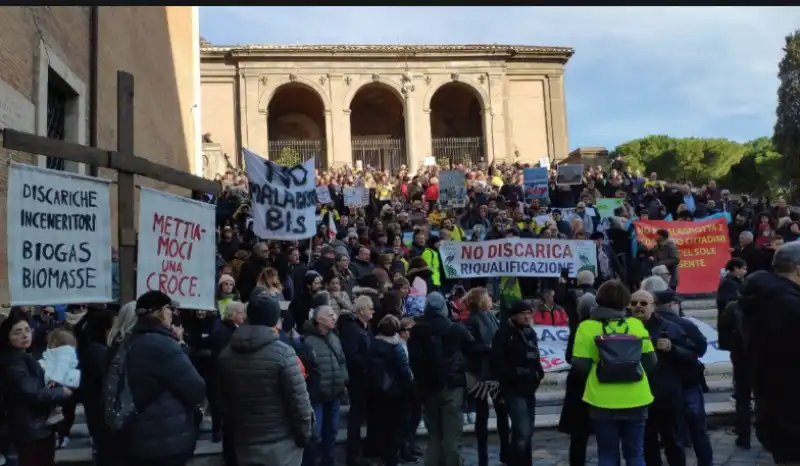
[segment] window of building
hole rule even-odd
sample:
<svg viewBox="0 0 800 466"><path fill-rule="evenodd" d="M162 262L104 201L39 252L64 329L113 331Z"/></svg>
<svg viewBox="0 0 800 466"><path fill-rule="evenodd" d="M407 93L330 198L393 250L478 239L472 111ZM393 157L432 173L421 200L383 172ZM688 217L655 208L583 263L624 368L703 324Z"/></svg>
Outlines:
<svg viewBox="0 0 800 466"><path fill-rule="evenodd" d="M48 71L47 94L47 137L53 139L62 140L66 140L68 111L70 105L74 105L79 96L64 79L55 71L50 67ZM65 160L48 156L46 162L46 167L50 169L63 170L67 169Z"/></svg>

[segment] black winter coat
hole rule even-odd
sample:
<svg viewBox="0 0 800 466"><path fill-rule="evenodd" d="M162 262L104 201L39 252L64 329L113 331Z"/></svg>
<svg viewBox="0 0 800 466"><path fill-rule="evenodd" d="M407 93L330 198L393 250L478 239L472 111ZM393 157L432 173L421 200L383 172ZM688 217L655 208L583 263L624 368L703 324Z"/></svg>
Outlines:
<svg viewBox="0 0 800 466"><path fill-rule="evenodd" d="M371 382L367 384L367 388L381 396L388 397L392 399L401 399L406 398L413 388L413 376L407 354L399 337L395 335L394 337L378 336L370 343L368 358L368 375ZM388 387L383 385L387 383Z"/></svg>
<svg viewBox="0 0 800 466"><path fill-rule="evenodd" d="M52 430L46 426L46 422L52 409L57 405L65 402L68 398L63 388L48 388L45 383L43 370L37 361L29 354L21 350L8 350L2 356L2 376L0 380L2 392L3 403L6 410L6 421L11 439L15 444L24 443L45 439L52 434Z"/></svg>
<svg viewBox="0 0 800 466"><path fill-rule="evenodd" d="M126 359L128 381L138 413L132 420L126 437L125 455L138 460L155 460L163 458L192 454L198 437L199 407L206 395L205 383L168 327L140 317L129 338L133 338Z"/></svg>
<svg viewBox="0 0 800 466"><path fill-rule="evenodd" d="M338 328L339 338L345 356L351 390L356 389L365 388L366 377L368 369L368 363L370 344L373 338L372 331L368 325L364 325L354 314L343 314L338 321Z"/></svg>
<svg viewBox="0 0 800 466"><path fill-rule="evenodd" d="M678 367L682 383L684 389L694 388L700 386L706 388L704 373L704 366L699 360L706 352L708 347L708 343L707 339L695 324L691 321L681 316L675 311L667 308L659 307L656 311L664 320L674 324L681 328L686 337L679 349L682 353L683 357L678 360Z"/></svg>
<svg viewBox="0 0 800 466"><path fill-rule="evenodd" d="M88 430L95 443L107 442L103 447L110 448L108 444L112 434L106 423L103 400L103 379L107 369L109 348L105 345L90 340L80 347L78 351L79 365L81 373L80 387Z"/></svg>
<svg viewBox="0 0 800 466"><path fill-rule="evenodd" d="M569 334L567 346L565 354L565 358L567 362L571 362L572 352L574 345L575 335L579 325L582 320L577 311L578 301L584 294L592 294L596 295L596 289L591 285L582 285L573 289L569 289L566 293L563 306L568 317Z"/></svg>
<svg viewBox="0 0 800 466"><path fill-rule="evenodd" d="M800 424L796 423L800 416L800 399L797 395L797 377L792 368L800 364L800 348L797 344L797 330L800 326L800 286L792 281L769 272L757 272L750 275L746 282L740 303L744 317L743 328L747 351L747 364L751 371L756 410L755 415L756 434L760 442L770 450L786 450L795 451L797 440L800 436Z"/></svg>
<svg viewBox="0 0 800 466"><path fill-rule="evenodd" d="M523 397L534 397L544 375L538 344L538 338L533 327L520 327L509 319L502 324L494 336L489 357L495 378L500 384L501 390L508 390Z"/></svg>
<svg viewBox="0 0 800 466"><path fill-rule="evenodd" d="M470 314L464 323L467 329L478 344L490 349L494 337L499 327L499 323L497 317L491 312L479 312ZM476 357L469 357L467 367L468 371L477 377L481 381L492 380L491 363L487 353Z"/></svg>
<svg viewBox="0 0 800 466"><path fill-rule="evenodd" d="M657 340L663 336L671 340L672 347L670 351L666 352L656 349L657 363L654 369L647 374L651 390L654 397L653 407L676 409L683 405L683 388L681 376L681 366L696 357L688 349L687 336L679 326L664 319L655 312L644 325L648 332L655 347Z"/></svg>

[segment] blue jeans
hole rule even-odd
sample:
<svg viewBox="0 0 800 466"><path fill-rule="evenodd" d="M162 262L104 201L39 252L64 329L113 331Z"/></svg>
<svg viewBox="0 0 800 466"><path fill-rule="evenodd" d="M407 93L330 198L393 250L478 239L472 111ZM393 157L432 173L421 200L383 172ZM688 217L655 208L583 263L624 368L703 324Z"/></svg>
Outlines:
<svg viewBox="0 0 800 466"><path fill-rule="evenodd" d="M645 420L593 419L593 425L597 442L598 456L598 466L620 466L620 443L622 447L622 457L624 457L626 466L645 466L644 453L644 440Z"/></svg>
<svg viewBox="0 0 800 466"><path fill-rule="evenodd" d="M704 395L700 385L694 388L684 390L684 397L685 403L684 408L686 425L689 437L691 440L697 460L697 466L713 466L713 452L707 430L706 415L704 404Z"/></svg>
<svg viewBox="0 0 800 466"><path fill-rule="evenodd" d="M509 457L509 463L518 466L528 466L532 465L532 438L534 431L535 421L536 403L535 396L521 396L515 393L503 391L502 396L506 404L511 423L511 433Z"/></svg>
<svg viewBox="0 0 800 466"><path fill-rule="evenodd" d="M313 405L315 417L315 422L312 442L308 447L304 449L303 455L302 466L314 466L319 458L320 466L333 466L334 462L336 437L339 428L340 404L338 400L337 401L322 403Z"/></svg>

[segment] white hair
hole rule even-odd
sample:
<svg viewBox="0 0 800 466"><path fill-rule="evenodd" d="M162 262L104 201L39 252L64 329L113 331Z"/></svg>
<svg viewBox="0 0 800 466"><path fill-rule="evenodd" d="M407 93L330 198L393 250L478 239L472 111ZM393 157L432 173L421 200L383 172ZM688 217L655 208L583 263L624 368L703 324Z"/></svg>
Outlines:
<svg viewBox="0 0 800 466"><path fill-rule="evenodd" d="M130 301L121 307L118 312L113 321L112 327L109 331L107 342L109 346L122 341L126 336L130 334L138 319L136 311L136 301Z"/></svg>
<svg viewBox="0 0 800 466"><path fill-rule="evenodd" d="M370 296L362 295L358 297L353 301L353 310L356 312L369 308L373 308L373 302Z"/></svg>
<svg viewBox="0 0 800 466"><path fill-rule="evenodd" d="M232 313L239 311L246 312L246 308L244 303L237 301L233 301L228 303L225 309L225 319L230 319Z"/></svg>
<svg viewBox="0 0 800 466"><path fill-rule="evenodd" d="M640 290L649 292L651 294L659 292L666 291L669 289L669 285L664 279L659 276L652 276L644 279L641 283Z"/></svg>
<svg viewBox="0 0 800 466"><path fill-rule="evenodd" d="M595 281L595 276L591 271L587 270L583 270L578 273L576 279L578 285L592 285Z"/></svg>

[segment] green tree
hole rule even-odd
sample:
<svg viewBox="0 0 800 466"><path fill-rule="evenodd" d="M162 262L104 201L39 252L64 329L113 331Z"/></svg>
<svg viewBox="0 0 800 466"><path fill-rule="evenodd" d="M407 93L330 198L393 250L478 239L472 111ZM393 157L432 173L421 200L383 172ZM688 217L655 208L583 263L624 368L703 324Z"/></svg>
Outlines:
<svg viewBox="0 0 800 466"><path fill-rule="evenodd" d="M784 57L780 63L778 75L780 82L778 90L778 105L776 111L776 122L772 139L775 148L782 156L783 180L788 189L793 200L800 199L800 183L794 182L800 175L800 29L785 38Z"/></svg>
<svg viewBox="0 0 800 466"><path fill-rule="evenodd" d="M728 173L733 165L737 164L744 156L745 148L739 143L725 139L683 138L674 138L664 135L653 135L627 142L616 147L612 154L612 158L622 157L631 171L639 170L644 175L656 171L661 179L680 181L688 180L694 183L703 183L720 178Z"/></svg>
<svg viewBox="0 0 800 466"><path fill-rule="evenodd" d="M730 189L735 193L748 193L759 196L764 195L776 196L783 193L782 184L782 156L776 151L770 138L766 137L761 137L743 144L744 148L744 155L738 163L732 166L730 172L719 180L719 185Z"/></svg>
<svg viewBox="0 0 800 466"><path fill-rule="evenodd" d="M277 164L285 166L293 166L297 164L301 163L301 156L299 152L288 146L285 146L281 151L277 157L271 161Z"/></svg>

